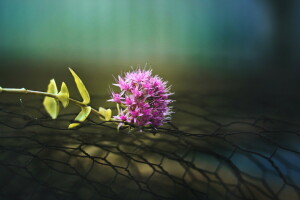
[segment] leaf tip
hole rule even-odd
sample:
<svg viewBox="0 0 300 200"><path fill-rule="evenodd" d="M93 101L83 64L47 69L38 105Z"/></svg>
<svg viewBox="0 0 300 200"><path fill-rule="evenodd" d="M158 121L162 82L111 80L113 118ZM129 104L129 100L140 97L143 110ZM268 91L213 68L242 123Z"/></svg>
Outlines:
<svg viewBox="0 0 300 200"><path fill-rule="evenodd" d="M73 69L69 67L68 68L69 70L72 74L75 73Z"/></svg>
<svg viewBox="0 0 300 200"><path fill-rule="evenodd" d="M86 105L90 103L90 97L88 92L85 86L82 81L76 73L70 68L69 69L69 70L71 73L73 77L76 84L78 90L83 100L82 103Z"/></svg>
<svg viewBox="0 0 300 200"><path fill-rule="evenodd" d="M80 125L80 123L71 123L70 125L69 123L68 129L72 129Z"/></svg>

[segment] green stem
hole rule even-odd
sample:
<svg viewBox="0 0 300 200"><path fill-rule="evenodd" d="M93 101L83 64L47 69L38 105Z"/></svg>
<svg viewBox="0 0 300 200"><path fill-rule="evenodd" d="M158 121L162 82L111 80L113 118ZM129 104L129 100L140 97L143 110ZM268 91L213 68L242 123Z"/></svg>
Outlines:
<svg viewBox="0 0 300 200"><path fill-rule="evenodd" d="M5 93L23 94L31 94L36 95L47 96L55 98L57 98L55 94L53 94L45 92L36 91L32 90L28 90L24 88L19 88L21 89L15 88L1 88L0 92Z"/></svg>
<svg viewBox="0 0 300 200"><path fill-rule="evenodd" d="M5 93L22 94L31 94L35 95L52 97L53 98L58 99L57 95L45 92L30 90L23 88L4 88L0 87L0 93ZM69 97L69 101L76 105L80 107L89 106L81 102L77 100L70 98ZM91 112L99 117L103 117L96 109L92 108L91 107Z"/></svg>

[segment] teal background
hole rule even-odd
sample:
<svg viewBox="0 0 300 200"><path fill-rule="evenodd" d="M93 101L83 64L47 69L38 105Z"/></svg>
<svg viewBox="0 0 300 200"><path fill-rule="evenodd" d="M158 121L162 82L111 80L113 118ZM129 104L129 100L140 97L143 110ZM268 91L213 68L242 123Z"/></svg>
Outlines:
<svg viewBox="0 0 300 200"><path fill-rule="evenodd" d="M278 38L278 34L283 27L278 17L284 19L284 12L277 13L276 9L283 5L276 5L276 1L258 0L229 0L225 1L209 0L190 0L186 1L174 0L92 0L85 1L71 0L55 1L51 0L0 0L0 28L1 32L0 49L2 59L61 62L67 65L74 62L79 63L76 67L84 67L91 63L100 68L110 65L120 66L141 65L147 63L161 67L184 67L209 68L213 67L228 68L259 68L268 64L276 54L275 50L278 42L282 39L294 41L287 45L288 51L296 49L294 42L299 42L297 35L299 33L298 22L291 17L283 24L288 24L291 28ZM291 1L283 4L290 4L289 15L297 15L297 1Z"/></svg>
<svg viewBox="0 0 300 200"><path fill-rule="evenodd" d="M66 67L71 67L81 76L91 94L103 94L109 96L110 88L115 76L138 66L147 66L152 68L155 74L159 75L169 82L176 94L184 92L199 93L232 91L248 99L270 93L285 97L297 94L300 86L299 78L300 48L300 15L300 2L295 0L285 2L280 0L229 0L225 1L211 0L88 0L0 0L0 86L5 87L24 87L37 90L45 90L50 78L55 78L58 83L65 81L72 87L73 80Z"/></svg>
<svg viewBox="0 0 300 200"><path fill-rule="evenodd" d="M154 72L170 82L176 92L191 92L222 91L238 89L237 93L246 93L251 97L250 90L260 93L275 93L279 95L288 95L295 94L299 85L300 42L299 38L300 32L300 2L295 0L286 1L276 0L229 0L225 1L211 0L94 0L0 0L0 86L5 87L25 87L43 91L50 78L54 78L59 81L72 81L66 67L72 67L85 82L91 93L100 93L107 94L115 76L138 66L147 66L152 68ZM195 91L195 87L200 90Z"/></svg>

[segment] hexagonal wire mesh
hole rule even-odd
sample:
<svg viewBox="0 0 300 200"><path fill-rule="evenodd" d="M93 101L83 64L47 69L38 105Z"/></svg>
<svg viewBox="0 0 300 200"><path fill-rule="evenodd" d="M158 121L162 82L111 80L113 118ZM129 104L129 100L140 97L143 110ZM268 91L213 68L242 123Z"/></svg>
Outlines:
<svg viewBox="0 0 300 200"><path fill-rule="evenodd" d="M126 130L117 132L115 126L109 123L100 123L96 119L90 118L81 128L74 130L68 130L67 126L76 114L68 112L63 114L56 120L51 120L44 111L39 100L32 100L26 97L22 103L0 103L0 153L0 194L2 198L21 199L201 199L300 199L300 175L299 124L286 121L272 113L268 113L264 111L264 115L249 108L247 113L238 105L232 105L226 98L215 95L188 95L176 96L174 121L158 129L156 135L152 130L130 133Z"/></svg>

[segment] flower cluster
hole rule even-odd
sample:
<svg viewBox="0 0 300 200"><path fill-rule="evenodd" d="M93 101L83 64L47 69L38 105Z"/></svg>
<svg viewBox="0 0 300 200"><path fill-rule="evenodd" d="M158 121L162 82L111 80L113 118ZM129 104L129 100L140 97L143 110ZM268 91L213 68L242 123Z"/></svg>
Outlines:
<svg viewBox="0 0 300 200"><path fill-rule="evenodd" d="M169 88L167 88L167 82L163 81L160 77L156 76L152 76L152 70L147 70L138 69L133 71L125 73L125 77L118 76L117 84L112 84L120 88L120 92L116 93L112 91L112 99L108 100L109 101L114 102L121 105L121 109L118 115L113 117L117 120L122 121L121 125L125 122L139 126L143 126L150 125L154 127L160 126L166 121L170 119L171 109L169 105L174 100L170 100L169 96L173 94L169 92Z"/></svg>

